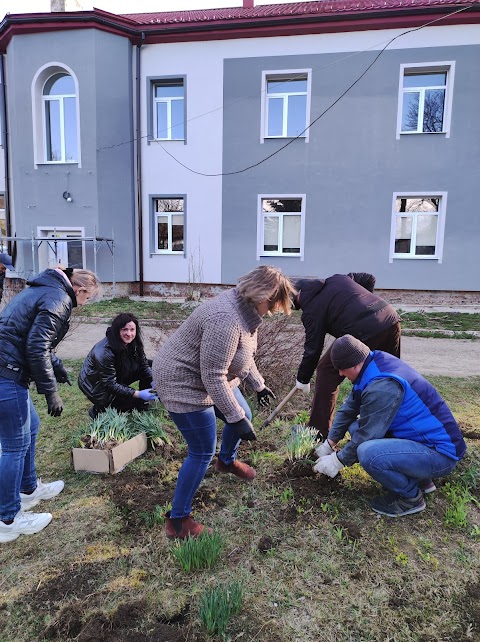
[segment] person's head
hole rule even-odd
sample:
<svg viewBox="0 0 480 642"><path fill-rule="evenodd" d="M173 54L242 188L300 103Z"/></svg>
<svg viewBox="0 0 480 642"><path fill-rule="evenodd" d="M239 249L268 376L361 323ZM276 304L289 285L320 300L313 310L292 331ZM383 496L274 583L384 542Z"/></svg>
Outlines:
<svg viewBox="0 0 480 642"><path fill-rule="evenodd" d="M110 332L110 341L112 342L114 349L122 349L131 344L137 344L143 347L143 344L138 319L132 313L124 312L115 317L112 322Z"/></svg>
<svg viewBox="0 0 480 642"><path fill-rule="evenodd" d="M239 293L244 299L255 307L261 315L274 312L282 312L288 315L291 313L292 299L296 293L295 289L289 278L284 275L277 267L261 265L238 279L237 289Z"/></svg>
<svg viewBox="0 0 480 642"><path fill-rule="evenodd" d="M96 274L89 270L81 269L74 269L71 271L65 271L71 283L77 300L77 305L82 306L91 298L97 295L101 287L100 282Z"/></svg>
<svg viewBox="0 0 480 642"><path fill-rule="evenodd" d="M370 353L370 348L362 342L351 335L345 335L335 340L331 349L331 362L335 369L338 370L340 375L346 377L353 383L358 376L366 359Z"/></svg>

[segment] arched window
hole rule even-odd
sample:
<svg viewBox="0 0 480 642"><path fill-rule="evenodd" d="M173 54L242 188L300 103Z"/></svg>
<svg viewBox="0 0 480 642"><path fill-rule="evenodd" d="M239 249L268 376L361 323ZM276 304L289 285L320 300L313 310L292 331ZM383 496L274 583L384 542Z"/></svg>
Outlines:
<svg viewBox="0 0 480 642"><path fill-rule="evenodd" d="M45 162L56 162L61 163L78 162L77 119L77 99L74 79L68 73L60 72L49 77L44 84L42 93L43 107Z"/></svg>

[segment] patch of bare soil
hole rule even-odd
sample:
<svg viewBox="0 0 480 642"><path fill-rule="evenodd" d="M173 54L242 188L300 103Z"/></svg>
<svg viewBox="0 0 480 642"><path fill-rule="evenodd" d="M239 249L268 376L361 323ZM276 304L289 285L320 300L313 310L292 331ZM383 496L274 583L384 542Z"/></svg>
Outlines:
<svg viewBox="0 0 480 642"><path fill-rule="evenodd" d="M62 640L67 640L75 638L78 642L140 642L194 642L203 642L204 638L197 632L193 633L186 622L186 618L182 616L182 622L165 622L143 623L142 619L149 606L143 601L139 600L134 602L121 604L112 615L108 616L104 613L99 611L83 619L79 607L75 607L62 609L56 618L44 631L44 635L47 639Z"/></svg>
<svg viewBox="0 0 480 642"><path fill-rule="evenodd" d="M175 482L166 484L158 470L153 470L136 473L126 469L119 474L105 479L111 501L119 508L123 519L125 532L137 532L139 528L145 527L145 521L141 514L152 513L157 505L162 506L170 502L173 496Z"/></svg>
<svg viewBox="0 0 480 642"><path fill-rule="evenodd" d="M35 590L27 594L26 601L31 609L44 612L50 612L55 603L62 602L71 598L81 599L99 590L110 573L107 563L100 564L96 563L83 564L75 565L69 568L62 569L61 573L53 578L49 581L42 584Z"/></svg>

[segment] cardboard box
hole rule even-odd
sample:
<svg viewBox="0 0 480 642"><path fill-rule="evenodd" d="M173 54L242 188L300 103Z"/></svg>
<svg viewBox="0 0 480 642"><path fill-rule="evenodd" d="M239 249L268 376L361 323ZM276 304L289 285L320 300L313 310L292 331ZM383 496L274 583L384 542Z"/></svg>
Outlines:
<svg viewBox="0 0 480 642"><path fill-rule="evenodd" d="M72 460L75 471L85 471L95 473L104 473L115 474L119 472L129 463L142 454L147 450L147 439L145 433L141 433L135 437L121 444L110 449L100 450L101 449L72 448Z"/></svg>

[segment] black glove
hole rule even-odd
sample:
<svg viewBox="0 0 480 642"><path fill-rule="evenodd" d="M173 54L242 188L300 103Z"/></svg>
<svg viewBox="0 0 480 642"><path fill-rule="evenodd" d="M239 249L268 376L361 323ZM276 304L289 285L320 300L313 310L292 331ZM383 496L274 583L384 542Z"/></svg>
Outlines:
<svg viewBox="0 0 480 642"><path fill-rule="evenodd" d="M63 365L64 364L59 364L54 370L55 377L58 383L66 383L71 386L72 385L69 379L68 373Z"/></svg>
<svg viewBox="0 0 480 642"><path fill-rule="evenodd" d="M267 387L264 387L262 391L257 392L257 396L258 404L263 407L266 407L270 405L270 396L273 400L274 399L276 398L272 391Z"/></svg>
<svg viewBox="0 0 480 642"><path fill-rule="evenodd" d="M45 394L46 399L48 408L48 414L55 417L59 417L63 410L63 403L58 393L56 392L50 392Z"/></svg>
<svg viewBox="0 0 480 642"><path fill-rule="evenodd" d="M253 426L250 421L246 418L245 418L235 423L230 424L234 429L238 437L243 440L252 441L257 439L254 430Z"/></svg>

